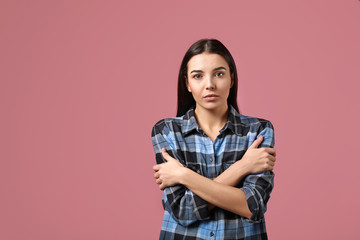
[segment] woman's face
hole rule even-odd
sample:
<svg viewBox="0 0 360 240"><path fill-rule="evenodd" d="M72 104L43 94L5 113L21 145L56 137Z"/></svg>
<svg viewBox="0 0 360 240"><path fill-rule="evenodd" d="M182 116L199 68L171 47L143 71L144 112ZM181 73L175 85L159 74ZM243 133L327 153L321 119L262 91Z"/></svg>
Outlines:
<svg viewBox="0 0 360 240"><path fill-rule="evenodd" d="M196 108L203 108L207 110L227 109L227 100L230 90L234 82L230 72L230 69L225 59L220 55L212 53L204 53L193 56L187 64L187 79L186 83L188 91L191 92L196 102Z"/></svg>

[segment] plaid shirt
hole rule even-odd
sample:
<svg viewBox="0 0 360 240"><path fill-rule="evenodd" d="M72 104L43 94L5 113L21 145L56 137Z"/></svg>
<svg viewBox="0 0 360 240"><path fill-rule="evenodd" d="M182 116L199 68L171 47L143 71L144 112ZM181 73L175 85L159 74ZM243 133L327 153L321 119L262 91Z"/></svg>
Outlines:
<svg viewBox="0 0 360 240"><path fill-rule="evenodd" d="M260 134L265 138L259 147L274 147L274 133L272 124L268 120L241 115L229 104L230 111L227 123L220 131L214 142L206 136L202 129L198 126L194 114L194 107L190 108L186 114L180 117L163 119L156 123L152 130L152 140L157 164L165 162L160 149L165 148L168 153L186 167L210 179L214 179L230 166L242 158L247 149ZM164 216L160 235L160 239L245 239L267 239L264 215L269 198L274 185L274 172L267 171L262 173L248 175L236 186L244 191L252 217L249 219L217 207L209 211L207 202L182 185L164 188L162 200L164 209Z"/></svg>

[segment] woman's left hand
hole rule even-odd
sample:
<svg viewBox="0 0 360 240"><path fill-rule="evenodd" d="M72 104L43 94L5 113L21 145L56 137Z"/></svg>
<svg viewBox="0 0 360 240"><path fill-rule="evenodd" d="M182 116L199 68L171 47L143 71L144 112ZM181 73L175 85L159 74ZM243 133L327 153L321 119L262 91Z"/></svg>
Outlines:
<svg viewBox="0 0 360 240"><path fill-rule="evenodd" d="M186 169L182 164L168 154L164 148L162 150L162 154L165 159L167 162L160 164L154 165L153 168L154 172L155 170L154 178L156 179L156 183L159 184L159 188L162 190L166 187L172 186L180 183L183 174Z"/></svg>

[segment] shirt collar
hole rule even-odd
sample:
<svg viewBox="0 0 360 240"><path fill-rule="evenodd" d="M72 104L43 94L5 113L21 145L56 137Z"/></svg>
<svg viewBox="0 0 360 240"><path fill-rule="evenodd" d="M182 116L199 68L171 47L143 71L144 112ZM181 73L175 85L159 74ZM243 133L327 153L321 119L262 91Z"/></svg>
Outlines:
<svg viewBox="0 0 360 240"><path fill-rule="evenodd" d="M243 127L245 126L241 121L240 115L237 111L233 106L229 104L230 111L229 113L228 120L223 128L220 132L221 133L227 129L230 129L233 133L238 135L242 135ZM194 114L195 106L192 106L185 114L183 117L182 131L183 135L184 136L190 133L194 130L196 130L200 133L202 131L198 125Z"/></svg>

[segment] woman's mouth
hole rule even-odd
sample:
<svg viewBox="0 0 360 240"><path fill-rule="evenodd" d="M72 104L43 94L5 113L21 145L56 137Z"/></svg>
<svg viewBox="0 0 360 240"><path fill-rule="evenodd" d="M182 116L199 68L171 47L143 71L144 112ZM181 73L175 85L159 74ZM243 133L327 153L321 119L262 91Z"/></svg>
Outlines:
<svg viewBox="0 0 360 240"><path fill-rule="evenodd" d="M218 99L219 97L219 96L214 94L210 94L208 95L207 95L203 98L207 101L213 101Z"/></svg>

